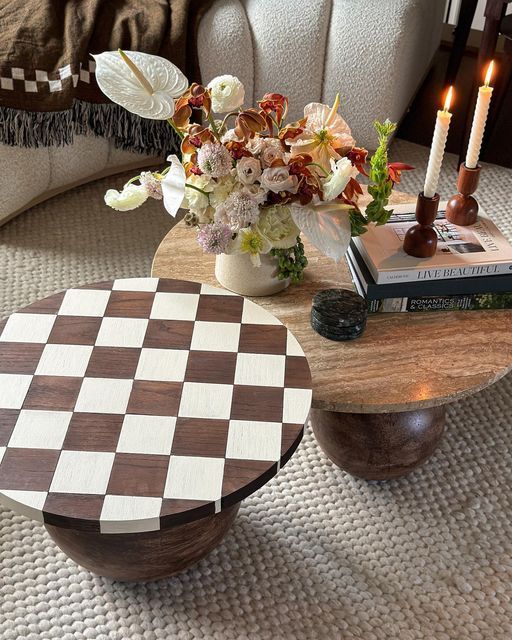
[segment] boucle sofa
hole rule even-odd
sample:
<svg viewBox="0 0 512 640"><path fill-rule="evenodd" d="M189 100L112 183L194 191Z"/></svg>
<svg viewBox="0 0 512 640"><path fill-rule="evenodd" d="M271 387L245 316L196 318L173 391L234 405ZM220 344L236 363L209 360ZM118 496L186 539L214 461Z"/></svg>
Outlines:
<svg viewBox="0 0 512 640"><path fill-rule="evenodd" d="M204 83L223 72L238 75L246 87L247 105L267 91L282 92L290 97L291 118L299 118L305 103L312 101L331 102L338 90L342 97L342 110L359 144L371 148L376 144L371 122L377 118L401 119L429 67L431 59L439 44L445 0L279 0L216 0L201 22L198 37L198 54ZM78 184L111 174L154 163L159 159L115 149L111 141L94 137L77 136L72 146L32 149L0 146L0 224L34 204Z"/></svg>

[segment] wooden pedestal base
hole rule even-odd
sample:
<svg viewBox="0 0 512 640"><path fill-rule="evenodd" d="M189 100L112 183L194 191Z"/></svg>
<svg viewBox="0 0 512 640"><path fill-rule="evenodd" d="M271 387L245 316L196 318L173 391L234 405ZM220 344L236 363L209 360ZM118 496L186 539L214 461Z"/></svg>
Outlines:
<svg viewBox="0 0 512 640"><path fill-rule="evenodd" d="M96 574L121 581L146 581L162 579L181 571L200 560L217 546L229 530L239 510L240 502L218 513L189 523L157 531L126 534L103 534L64 528L46 524L47 531L62 551L77 563Z"/></svg>
<svg viewBox="0 0 512 640"><path fill-rule="evenodd" d="M374 414L342 413L312 409L310 415L313 430L319 444L330 459L349 474L369 480L386 480L406 475L424 463L435 451L443 434L445 422L445 409L441 406L432 408L396 413Z"/></svg>

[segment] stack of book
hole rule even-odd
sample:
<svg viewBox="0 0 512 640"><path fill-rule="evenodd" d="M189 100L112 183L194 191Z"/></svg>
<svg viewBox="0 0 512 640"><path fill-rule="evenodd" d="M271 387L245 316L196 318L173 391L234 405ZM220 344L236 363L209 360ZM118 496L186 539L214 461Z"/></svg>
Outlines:
<svg viewBox="0 0 512 640"><path fill-rule="evenodd" d="M512 246L495 225L480 208L478 221L470 227L461 227L448 222L445 217L445 203L441 203L434 226L438 236L437 252L432 258L420 259L407 255L402 248L403 238L408 229L415 224L414 206L408 205L395 206L388 224L381 226L371 226L367 233L352 239L347 255L347 260L356 290L367 300L369 312L411 312L445 310L467 310L512 308Z"/></svg>

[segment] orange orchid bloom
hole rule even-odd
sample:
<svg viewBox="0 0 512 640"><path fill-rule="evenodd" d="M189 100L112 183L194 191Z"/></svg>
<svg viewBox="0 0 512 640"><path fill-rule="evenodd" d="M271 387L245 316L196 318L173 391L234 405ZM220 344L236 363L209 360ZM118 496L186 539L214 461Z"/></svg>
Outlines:
<svg viewBox="0 0 512 640"><path fill-rule="evenodd" d="M278 136L281 141L284 142L291 140L303 133L307 118L303 118L282 128L279 132Z"/></svg>
<svg viewBox="0 0 512 640"><path fill-rule="evenodd" d="M393 163L387 163L389 178L392 181L393 185L400 183L401 179L401 173L404 171L413 170L415 167L404 163L397 162Z"/></svg>
<svg viewBox="0 0 512 640"><path fill-rule="evenodd" d="M244 157L252 157L253 155L245 146L243 142L236 141L232 140L234 141L229 141L223 145L227 148L234 160L238 160Z"/></svg>
<svg viewBox="0 0 512 640"><path fill-rule="evenodd" d="M351 161L352 165L356 167L359 172L367 177L368 175L364 167L367 158L368 152L367 150L363 148L354 147L347 153L346 157Z"/></svg>
<svg viewBox="0 0 512 640"><path fill-rule="evenodd" d="M272 112L276 114L276 119L279 126L288 113L288 98L278 93L266 93L261 100L258 101L258 104L263 111L268 114L272 113Z"/></svg>
<svg viewBox="0 0 512 640"><path fill-rule="evenodd" d="M210 90L203 86L197 83L192 83L188 90L175 102L175 112L172 119L178 129L183 129L188 126L192 115L192 109L201 109L207 118L211 110L211 97Z"/></svg>
<svg viewBox="0 0 512 640"><path fill-rule="evenodd" d="M197 150L204 144L208 142L214 142L215 140L214 136L209 128L201 125L194 124L187 127L187 133L183 139L181 145L181 150L184 158L190 159L197 154Z"/></svg>

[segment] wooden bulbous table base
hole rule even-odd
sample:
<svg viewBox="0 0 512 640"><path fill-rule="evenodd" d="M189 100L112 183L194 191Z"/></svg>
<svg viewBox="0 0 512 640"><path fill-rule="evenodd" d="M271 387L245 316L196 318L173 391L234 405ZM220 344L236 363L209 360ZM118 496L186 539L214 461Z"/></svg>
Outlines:
<svg viewBox="0 0 512 640"><path fill-rule="evenodd" d="M310 415L311 424L318 443L330 459L341 468L354 476L370 480L388 480L407 475L428 460L437 448L444 432L445 424L445 410L443 406L404 412L377 414L365 414L334 412L312 409Z"/></svg>
<svg viewBox="0 0 512 640"><path fill-rule="evenodd" d="M79 565L98 575L121 581L152 581L169 577L193 565L211 552L227 534L233 523L240 507L240 502L215 514L210 515L201 519L160 530L140 533L108 534L71 529L46 524L45 526L50 536L63 552Z"/></svg>
<svg viewBox="0 0 512 640"><path fill-rule="evenodd" d="M304 351L311 369L313 388L311 420L318 443L334 463L353 475L367 479L389 479L408 474L427 460L435 451L444 433L444 405L481 390L498 380L512 368L512 312L508 310L468 312L375 313L369 315L365 331L359 339L346 342L334 342L322 337L312 329L310 319L312 299L320 290L334 288L354 288L345 260L337 265L304 240L305 251L309 261L304 282L272 296L254 298L255 302L278 317L295 335ZM204 253L195 241L194 232L179 222L163 240L154 257L152 275L159 277L178 277L182 274L200 282L215 285L215 257ZM394 191L390 204L415 204L418 197Z"/></svg>

